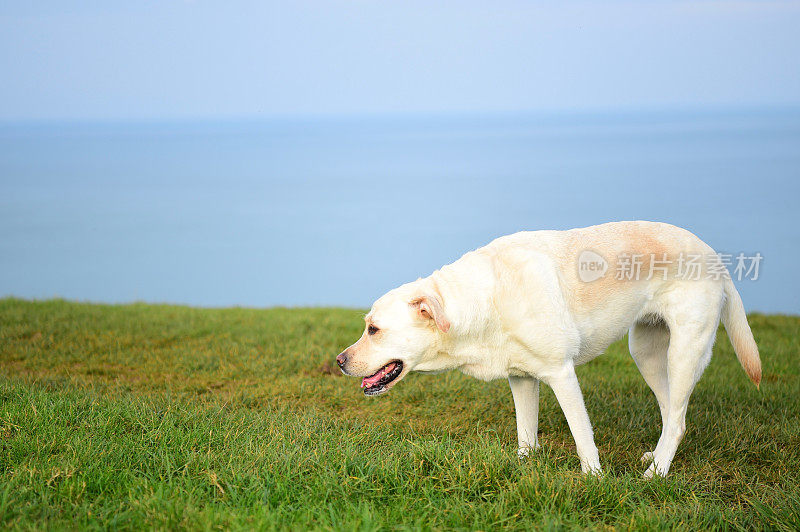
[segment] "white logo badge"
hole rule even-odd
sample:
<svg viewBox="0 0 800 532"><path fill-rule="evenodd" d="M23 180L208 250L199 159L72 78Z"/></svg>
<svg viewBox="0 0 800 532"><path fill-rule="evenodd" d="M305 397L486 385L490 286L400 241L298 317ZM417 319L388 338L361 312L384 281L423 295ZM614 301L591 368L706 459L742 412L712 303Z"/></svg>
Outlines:
<svg viewBox="0 0 800 532"><path fill-rule="evenodd" d="M608 269L608 263L602 256L595 252L588 250L583 250L578 258L578 275L581 281L589 283L601 278L605 275Z"/></svg>

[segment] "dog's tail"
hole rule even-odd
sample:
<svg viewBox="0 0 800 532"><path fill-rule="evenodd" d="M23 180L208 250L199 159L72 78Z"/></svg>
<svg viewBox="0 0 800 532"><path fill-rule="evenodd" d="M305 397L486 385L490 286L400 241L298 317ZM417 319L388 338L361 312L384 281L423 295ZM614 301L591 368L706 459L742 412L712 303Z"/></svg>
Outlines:
<svg viewBox="0 0 800 532"><path fill-rule="evenodd" d="M758 349L751 330L749 326L741 298L733 283L732 279L728 276L724 286L725 298L721 318L738 359L744 370L758 388L760 384L762 375L761 363Z"/></svg>

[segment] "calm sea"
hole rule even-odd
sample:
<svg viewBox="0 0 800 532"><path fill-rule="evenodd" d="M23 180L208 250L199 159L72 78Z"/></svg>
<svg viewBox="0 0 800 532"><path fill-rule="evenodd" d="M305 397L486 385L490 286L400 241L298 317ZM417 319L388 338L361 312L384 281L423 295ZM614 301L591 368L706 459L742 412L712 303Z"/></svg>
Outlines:
<svg viewBox="0 0 800 532"><path fill-rule="evenodd" d="M0 127L0 295L113 302L144 301L213 306L336 305L364 307L388 289L421 276L500 235L522 230L579 227L612 220L643 219L666 221L690 229L721 252L763 254L758 280L738 283L748 310L800 313L800 206L800 110L749 111L661 113L287 119L258 122L95 124L7 124Z"/></svg>

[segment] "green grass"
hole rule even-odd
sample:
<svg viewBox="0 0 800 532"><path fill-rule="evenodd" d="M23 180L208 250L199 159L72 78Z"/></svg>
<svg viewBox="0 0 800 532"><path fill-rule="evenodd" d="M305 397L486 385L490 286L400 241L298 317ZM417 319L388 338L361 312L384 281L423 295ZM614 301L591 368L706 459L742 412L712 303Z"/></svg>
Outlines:
<svg viewBox="0 0 800 532"><path fill-rule="evenodd" d="M360 393L358 379L342 377L332 364L333 357L361 334L362 311L337 309L201 309L155 305L106 306L55 301L35 302L0 299L0 524L21 529L151 528L322 529L352 530L545 528L700 529L799 529L800 521L800 370L798 354L800 317L750 316L765 368L761 392L746 379L721 331L712 362L691 399L685 436L668 479L643 480L639 456L654 446L660 429L656 403L630 359L625 342L615 343L604 356L578 370L606 475L601 479L582 476L570 433L551 391L543 386L540 428L543 448L528 461L517 461L513 405L507 382L483 383L457 373L429 376L411 374L387 396L370 399Z"/></svg>

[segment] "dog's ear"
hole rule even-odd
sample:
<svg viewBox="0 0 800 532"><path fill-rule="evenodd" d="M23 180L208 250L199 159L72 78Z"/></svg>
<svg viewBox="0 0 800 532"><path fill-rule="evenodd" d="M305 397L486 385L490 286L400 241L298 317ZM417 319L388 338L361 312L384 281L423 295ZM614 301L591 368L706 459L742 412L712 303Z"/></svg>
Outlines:
<svg viewBox="0 0 800 532"><path fill-rule="evenodd" d="M440 330L445 333L450 329L450 323L444 312L442 304L438 297L430 295L422 295L411 301L411 305L416 308L421 317L425 319L432 319Z"/></svg>

